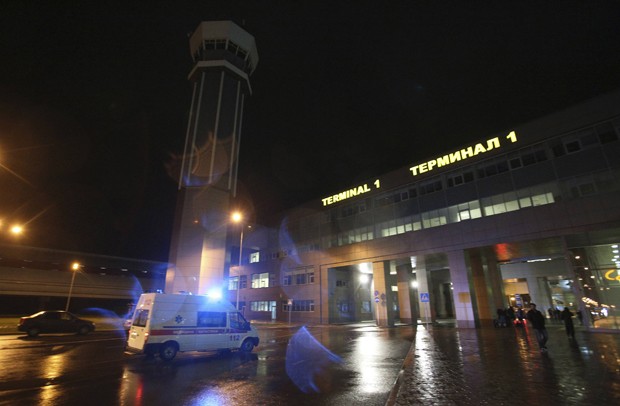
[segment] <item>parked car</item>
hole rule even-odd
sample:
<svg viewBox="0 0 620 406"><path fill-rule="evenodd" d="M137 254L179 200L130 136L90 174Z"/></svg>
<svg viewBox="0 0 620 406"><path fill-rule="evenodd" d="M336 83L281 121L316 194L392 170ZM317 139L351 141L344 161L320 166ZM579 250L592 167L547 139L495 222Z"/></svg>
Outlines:
<svg viewBox="0 0 620 406"><path fill-rule="evenodd" d="M82 335L87 334L95 330L95 324L91 321L80 318L70 312L57 310L48 310L39 312L30 316L21 318L18 325L18 330L26 333L31 337L35 337L42 333L74 333Z"/></svg>

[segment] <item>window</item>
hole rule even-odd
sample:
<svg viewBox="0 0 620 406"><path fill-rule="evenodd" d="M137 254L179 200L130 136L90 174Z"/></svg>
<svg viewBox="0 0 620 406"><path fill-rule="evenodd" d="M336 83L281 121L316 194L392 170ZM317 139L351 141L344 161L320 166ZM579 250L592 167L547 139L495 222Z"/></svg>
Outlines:
<svg viewBox="0 0 620 406"><path fill-rule="evenodd" d="M237 290L238 286L239 277L230 277L229 280L228 286L228 290Z"/></svg>
<svg viewBox="0 0 620 406"><path fill-rule="evenodd" d="M253 301L251 302L250 303L251 311L270 311L270 301Z"/></svg>
<svg viewBox="0 0 620 406"><path fill-rule="evenodd" d="M296 275L296 284L298 285L302 285L307 283L307 275L305 274L300 274Z"/></svg>
<svg viewBox="0 0 620 406"><path fill-rule="evenodd" d="M442 184L441 180L435 180L430 182L420 185L420 194L427 194L442 190Z"/></svg>
<svg viewBox="0 0 620 406"><path fill-rule="evenodd" d="M240 289L246 289L247 287L247 275L241 275L240 278Z"/></svg>
<svg viewBox="0 0 620 406"><path fill-rule="evenodd" d="M566 151L569 153L577 152L577 151L581 150L581 146L579 140L572 140L565 143Z"/></svg>
<svg viewBox="0 0 620 406"><path fill-rule="evenodd" d="M146 325L148 318L149 310L147 309L141 309L136 312L133 323L134 326L142 327L146 327Z"/></svg>
<svg viewBox="0 0 620 406"><path fill-rule="evenodd" d="M249 325L246 320L240 313L236 312L234 313L229 313L230 328L232 329L243 330L247 330L249 326Z"/></svg>
<svg viewBox="0 0 620 406"><path fill-rule="evenodd" d="M292 277L291 275L285 275L283 278L282 284L283 286L287 286L291 285Z"/></svg>
<svg viewBox="0 0 620 406"><path fill-rule="evenodd" d="M296 312L314 312L314 300L292 300L293 304L289 305L287 301L282 301L282 307L283 311L287 312L291 311Z"/></svg>
<svg viewBox="0 0 620 406"><path fill-rule="evenodd" d="M260 260L260 253L258 252L253 252L255 253L251 253L250 256L249 263L258 263Z"/></svg>
<svg viewBox="0 0 620 406"><path fill-rule="evenodd" d="M226 327L226 318L227 312L198 312L197 319L197 325L200 327Z"/></svg>
<svg viewBox="0 0 620 406"><path fill-rule="evenodd" d="M259 274L253 274L251 275L252 279L252 283L251 287L254 289L259 288L264 288L269 287L269 273L261 273Z"/></svg>
<svg viewBox="0 0 620 406"><path fill-rule="evenodd" d="M616 141L618 140L618 135L610 122L608 122L595 126L601 144L604 144Z"/></svg>

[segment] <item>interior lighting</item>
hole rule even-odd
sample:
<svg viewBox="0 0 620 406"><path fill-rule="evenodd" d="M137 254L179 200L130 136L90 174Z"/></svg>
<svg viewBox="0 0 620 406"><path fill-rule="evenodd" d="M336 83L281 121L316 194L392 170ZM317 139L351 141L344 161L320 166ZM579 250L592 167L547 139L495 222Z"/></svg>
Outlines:
<svg viewBox="0 0 620 406"><path fill-rule="evenodd" d="M359 279L360 283L365 284L369 281L369 279L368 274L361 274L359 277Z"/></svg>

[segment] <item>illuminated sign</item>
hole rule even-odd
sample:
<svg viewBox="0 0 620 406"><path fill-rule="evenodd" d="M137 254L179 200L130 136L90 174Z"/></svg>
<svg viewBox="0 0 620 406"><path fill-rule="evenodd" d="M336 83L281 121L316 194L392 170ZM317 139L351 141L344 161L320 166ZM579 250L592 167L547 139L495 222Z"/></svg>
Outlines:
<svg viewBox="0 0 620 406"><path fill-rule="evenodd" d="M373 190L368 184L363 184L328 197L322 199L323 206L327 206L347 199L367 193ZM380 189L380 182L378 178L372 185L374 185L374 189Z"/></svg>
<svg viewBox="0 0 620 406"><path fill-rule="evenodd" d="M411 167L410 170L413 176L432 171L433 169L443 167L459 161L464 160L501 147L500 137L496 137L486 141L486 145L483 143L479 143L459 150ZM511 131L505 138L512 143L518 142L517 141L516 131Z"/></svg>
<svg viewBox="0 0 620 406"><path fill-rule="evenodd" d="M612 272L616 272L615 268L614 270L609 270L609 271L605 273L605 279L612 281L620 281L620 275L616 276L612 276Z"/></svg>

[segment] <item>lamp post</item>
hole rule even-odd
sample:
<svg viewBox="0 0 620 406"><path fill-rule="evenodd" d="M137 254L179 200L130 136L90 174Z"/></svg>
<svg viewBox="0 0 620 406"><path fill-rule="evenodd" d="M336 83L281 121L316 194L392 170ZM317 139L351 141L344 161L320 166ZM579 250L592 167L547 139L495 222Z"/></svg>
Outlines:
<svg viewBox="0 0 620 406"><path fill-rule="evenodd" d="M242 254L244 227L242 223L243 218L241 213L235 212L232 216L233 222L241 224L240 243L239 253L238 268L237 294L236 295L236 308L239 312L239 306L240 284L241 268Z"/></svg>
<svg viewBox="0 0 620 406"><path fill-rule="evenodd" d="M74 262L71 266L72 272L73 272L71 280L69 292L66 304L65 311L68 311L72 292L75 278L75 276L80 267L80 263Z"/></svg>

